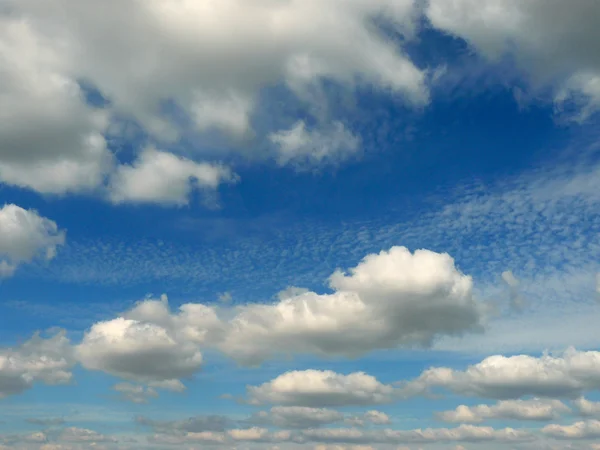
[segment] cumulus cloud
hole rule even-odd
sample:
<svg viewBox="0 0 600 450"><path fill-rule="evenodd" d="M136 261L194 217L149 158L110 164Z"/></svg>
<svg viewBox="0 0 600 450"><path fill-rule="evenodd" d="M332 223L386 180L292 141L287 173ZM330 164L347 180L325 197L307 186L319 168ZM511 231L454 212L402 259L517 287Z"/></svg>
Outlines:
<svg viewBox="0 0 600 450"><path fill-rule="evenodd" d="M572 402L573 406L578 414L581 416L587 416L587 417L591 416L600 417L600 402L594 402L590 401L583 397L580 397Z"/></svg>
<svg viewBox="0 0 600 450"><path fill-rule="evenodd" d="M517 0L460 0L449 2L445 0L430 0L425 12L434 27L464 39L474 48L488 58L495 60L509 54L537 85L552 83L556 85L556 100L559 104L569 100L576 100L585 116L600 104L600 59L595 45L600 39L600 3L587 1L572 2L537 0L524 2Z"/></svg>
<svg viewBox="0 0 600 450"><path fill-rule="evenodd" d="M114 384L113 389L120 394L120 398L123 400L139 404L148 403L149 399L158 397L158 394L156 390L150 387L128 383L119 383L115 385Z"/></svg>
<svg viewBox="0 0 600 450"><path fill-rule="evenodd" d="M181 391L182 385L179 379L191 377L202 365L202 356L199 346L204 343L208 332L212 329L218 327L219 322L213 309L200 304L183 305L177 314L170 314L167 296L162 296L160 300L148 300L141 302L132 309L115 319L96 323L85 333L81 343L75 347L76 356L83 366L91 370L100 370L133 381L150 385L151 387Z"/></svg>
<svg viewBox="0 0 600 450"><path fill-rule="evenodd" d="M59 229L55 222L41 216L34 210L26 210L14 204L6 204L0 210L0 278L12 275L20 264L30 262L37 258L44 260L50 260L55 257L58 247L65 243L65 231Z"/></svg>
<svg viewBox="0 0 600 450"><path fill-rule="evenodd" d="M237 181L236 176L227 167L204 163L197 163L188 159L153 149L145 149L132 165L122 165L118 167L112 177L110 187L110 199L115 203L133 202L138 203L155 203L165 205L185 205L189 203L189 198L193 189L215 190L221 183Z"/></svg>
<svg viewBox="0 0 600 450"><path fill-rule="evenodd" d="M68 427L63 430L60 435L59 440L64 442L85 443L92 445L93 443L108 442L114 442L116 439L113 437L105 435L89 429L73 427Z"/></svg>
<svg viewBox="0 0 600 450"><path fill-rule="evenodd" d="M270 442L289 441L291 437L291 433L285 430L281 431L271 432L265 428L254 427L246 429L233 429L227 431L228 436L235 441L252 442Z"/></svg>
<svg viewBox="0 0 600 450"><path fill-rule="evenodd" d="M433 388L444 388L456 393L464 395L501 399L514 399L525 396L576 398L586 391L596 389L600 386L600 352L590 351L584 353L571 348L556 357L546 353L540 357L521 355L507 357L500 355L491 356L476 364L470 366L464 371L441 367L427 369L416 379L403 384L402 390L405 395L425 394Z"/></svg>
<svg viewBox="0 0 600 450"><path fill-rule="evenodd" d="M218 348L244 364L256 364L273 354L314 353L325 355L355 356L377 349L401 347L429 347L437 337L481 331L486 318L487 307L474 297L472 278L458 271L451 256L420 249L412 253L404 247L394 247L387 251L369 255L347 273L338 270L329 279L329 284L335 293L322 295L310 292L287 295L274 304L252 304L238 307L236 316L229 322L227 333Z"/></svg>
<svg viewBox="0 0 600 450"><path fill-rule="evenodd" d="M532 399L530 400L511 400L501 401L493 405L480 405L472 406L460 405L454 410L450 411L446 411L436 414L437 418L446 422L461 423L479 423L491 419L504 419L525 421L548 421L557 419L562 413L569 412L571 409L559 400L545 399Z"/></svg>
<svg viewBox="0 0 600 450"><path fill-rule="evenodd" d="M165 434L177 434L177 435L189 433L216 432L221 432L230 426L231 420L224 416L212 415L207 416L201 416L191 417L187 419L174 421L160 421L154 420L141 416L135 418L136 423L144 426L151 427L155 432Z"/></svg>
<svg viewBox="0 0 600 450"><path fill-rule="evenodd" d="M414 34L416 14L413 0L387 0L342 2L336 0L275 3L269 0L248 3L240 0L202 4L186 0L116 1L103 2L102 7L89 1L74 6L68 1L8 0L2 16L1 50L10 70L3 73L3 111L11 111L10 120L3 120L0 138L9 144L8 158L0 163L2 180L44 191L60 191L97 185L112 157L102 135L107 125L106 112L133 117L149 132L161 138L177 138L178 126L164 115L165 102L170 101L189 118L198 131L219 130L236 137L247 136L252 130L252 117L262 89L283 84L298 95L308 86L327 80L349 87L368 85L404 96L410 103L421 105L429 101L425 72L415 66L401 48L401 41L393 39L373 23L384 20L388 30L408 38ZM77 80L86 80L110 100L110 107L100 111L87 105ZM28 155L17 158L19 148L28 148ZM46 157L48 164L35 164L39 156Z"/></svg>
<svg viewBox="0 0 600 450"><path fill-rule="evenodd" d="M341 374L331 371L306 370L286 372L271 381L258 386L251 386L247 387L250 404L274 404L316 407L380 404L390 402L394 393L394 388L381 383L374 377L361 372L352 373L347 375Z"/></svg>
<svg viewBox="0 0 600 450"><path fill-rule="evenodd" d="M3 62L3 69L0 75L0 182L32 189L39 192L60 194L66 192L92 188L100 184L103 176L112 164L112 155L107 149L103 134L107 125L107 119L104 113L86 105L83 93L69 69L69 44L63 41L52 41L41 35L32 22L16 14L0 13L0 58Z"/></svg>
<svg viewBox="0 0 600 450"><path fill-rule="evenodd" d="M558 439L578 440L579 439L596 439L600 438L600 421L596 420L589 420L587 421L583 421L577 422L571 425L567 425L551 424L546 426L542 429L542 433L553 438Z"/></svg>
<svg viewBox="0 0 600 450"><path fill-rule="evenodd" d="M50 385L65 384L70 383L72 376L71 369L74 364L69 340L65 337L65 332L62 331L47 339L36 334L29 340L15 348L0 348L0 399L23 392L38 382Z"/></svg>
<svg viewBox="0 0 600 450"><path fill-rule="evenodd" d="M280 165L292 164L301 167L311 165L320 165L325 162L336 164L356 155L360 148L360 138L351 132L340 122L334 122L329 128L308 130L304 121L299 121L287 130L283 130L270 134L269 139L276 147L278 155L277 160Z"/></svg>

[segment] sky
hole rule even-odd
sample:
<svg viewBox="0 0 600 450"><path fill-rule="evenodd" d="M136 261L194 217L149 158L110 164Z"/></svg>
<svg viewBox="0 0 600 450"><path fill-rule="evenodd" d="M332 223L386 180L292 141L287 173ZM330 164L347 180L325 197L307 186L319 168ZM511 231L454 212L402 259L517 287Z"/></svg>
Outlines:
<svg viewBox="0 0 600 450"><path fill-rule="evenodd" d="M600 2L587 0L133 0L0 0L0 450L166 449L333 450L497 450L600 450L600 444L600 189Z"/></svg>

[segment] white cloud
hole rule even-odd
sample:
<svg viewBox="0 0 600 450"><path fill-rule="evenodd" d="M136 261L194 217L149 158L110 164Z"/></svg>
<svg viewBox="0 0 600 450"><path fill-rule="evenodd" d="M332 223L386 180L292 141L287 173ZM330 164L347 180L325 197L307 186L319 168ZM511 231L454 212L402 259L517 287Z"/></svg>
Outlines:
<svg viewBox="0 0 600 450"><path fill-rule="evenodd" d="M594 402L590 401L583 397L580 397L572 402L575 409L579 415L584 416L588 416L586 417L593 416L600 417L600 402Z"/></svg>
<svg viewBox="0 0 600 450"><path fill-rule="evenodd" d="M584 421L577 422L571 425L563 425L553 424L545 426L541 431L546 435L558 439L578 440L579 439L596 439L600 438L600 421L596 420L590 420Z"/></svg>
<svg viewBox="0 0 600 450"><path fill-rule="evenodd" d="M37 382L53 385L70 383L72 376L71 369L74 363L71 353L70 343L63 332L59 332L48 339L43 338L37 333L29 340L14 348L0 348L0 399L20 393L30 388Z"/></svg>
<svg viewBox="0 0 600 450"><path fill-rule="evenodd" d="M598 389L600 385L600 352L591 351L581 352L571 348L558 357L547 354L540 357L521 355L507 357L499 355L491 356L476 364L468 367L464 372L442 367L426 369L416 380L405 383L402 389L405 395L423 394L428 392L433 388L440 387L464 395L501 399L514 399L525 396L533 395L541 397L576 397L588 390Z"/></svg>
<svg viewBox="0 0 600 450"><path fill-rule="evenodd" d="M388 415L382 412L375 410L371 410L366 412L363 416L365 421L369 422L373 424L382 425L392 423Z"/></svg>
<svg viewBox="0 0 600 450"><path fill-rule="evenodd" d="M569 412L570 410L566 405L558 400L544 399L533 399L529 400L511 400L501 401L493 405L480 405L472 406L460 405L454 410L450 411L446 411L436 414L437 418L446 422L463 423L479 423L491 419L504 419L524 421L548 421L557 419L561 413Z"/></svg>
<svg viewBox="0 0 600 450"><path fill-rule="evenodd" d="M290 440L291 434L289 431L281 431L271 432L267 429L263 428L254 427L247 429L233 429L226 432L234 441L255 442L271 442L286 441Z"/></svg>
<svg viewBox="0 0 600 450"><path fill-rule="evenodd" d="M48 260L54 259L58 247L65 243L65 231L59 229L55 222L39 215L36 211L24 209L14 204L6 204L0 210L0 278L12 275L20 264L30 262L37 258Z"/></svg>
<svg viewBox="0 0 600 450"><path fill-rule="evenodd" d="M237 315L228 323L228 332L218 348L243 363L256 364L273 354L309 353L354 356L376 349L404 346L430 346L436 338L445 335L458 335L482 330L487 308L475 298L472 291L472 279L458 271L451 256L418 249L413 253L403 247L394 247L387 251L369 255L347 273L338 270L328 279L334 294L299 293L295 296L287 296L275 304L239 306Z"/></svg>
<svg viewBox="0 0 600 450"><path fill-rule="evenodd" d="M137 424L150 427L156 432L160 434L175 434L180 435L190 433L196 434L206 432L221 432L225 430L231 422L227 417L215 415L201 416L191 417L185 420L169 421L157 421L141 416L135 418Z"/></svg>
<svg viewBox="0 0 600 450"><path fill-rule="evenodd" d="M271 381L258 386L251 386L247 387L250 404L277 404L299 406L318 407L377 404L391 402L394 391L393 387L380 383L376 378L361 372L352 373L347 375L337 373L330 371L307 370L286 372Z"/></svg>
<svg viewBox="0 0 600 450"><path fill-rule="evenodd" d="M445 0L430 0L426 12L434 27L465 39L472 46L488 58L496 60L507 54L513 56L519 66L524 69L536 84L557 83L556 99L560 104L574 94L585 97L583 104L583 115L588 114L600 104L600 59L595 45L600 39L600 3L591 1L568 2L560 1L532 0L525 2L518 0L460 0L449 2Z"/></svg>
<svg viewBox="0 0 600 450"><path fill-rule="evenodd" d="M341 123L336 121L327 128L307 130L305 121L299 121L289 129L272 133L269 138L277 149L277 160L280 165L291 164L301 168L305 166L316 165L321 165L325 162L335 165L340 162L357 155L360 149L360 138L351 132Z"/></svg>
<svg viewBox="0 0 600 450"><path fill-rule="evenodd" d="M180 378L190 377L201 368L202 356L199 347L205 340L206 334L213 328L218 326L218 320L213 310L203 305L183 305L177 314L170 313L166 296L162 296L160 300L145 300L130 311L115 319L94 324L85 334L81 342L75 349L78 360L88 369L99 370L133 381L149 384L151 387L177 390L181 388Z"/></svg>
<svg viewBox="0 0 600 450"><path fill-rule="evenodd" d="M251 114L261 88L283 83L297 89L325 78L349 85L364 83L405 95L410 101L421 104L428 100L424 74L403 54L397 42L393 42L373 25L373 20L384 17L392 29L409 36L413 33L415 14L413 0L394 1L390 0L340 2L336 0L275 3L269 0L248 3L240 0L201 4L187 0L138 2L133 0L104 2L101 8L93 2L85 2L74 8L68 0L54 0L42 3L35 0L9 1L14 13L6 19L15 22L22 16L49 42L61 51L62 62L59 73L67 73L92 82L112 101L116 110L132 114L151 131L169 129L160 113L161 102L171 99L190 116L199 130L215 128L239 135L249 131Z"/></svg>
<svg viewBox="0 0 600 450"><path fill-rule="evenodd" d="M112 437L104 435L92 430L82 428L72 427L68 427L61 432L59 439L60 441L69 442L84 442L90 444L100 442L111 442L116 440Z"/></svg>
<svg viewBox="0 0 600 450"><path fill-rule="evenodd" d="M150 148L143 151L132 165L122 165L118 167L111 179L109 190L110 199L115 203L133 202L144 203L154 203L166 205L188 205L190 195L194 189L214 191L221 183L234 182L238 179L227 167L205 163L197 163L188 159Z"/></svg>
<svg viewBox="0 0 600 450"><path fill-rule="evenodd" d="M100 184L103 176L112 164L112 155L107 149L103 135L107 122L103 113L86 106L82 92L69 69L68 56L70 45L62 41L50 41L36 30L31 21L25 20L17 14L0 14L0 58L3 62L3 69L0 75L0 182L32 189L39 192L60 194L65 192L93 188Z"/></svg>
<svg viewBox="0 0 600 450"><path fill-rule="evenodd" d="M524 303L521 295L519 291L520 282L514 275L511 271L504 271L501 275L502 279L509 289L509 293L510 305L515 310L520 311L524 308Z"/></svg>
<svg viewBox="0 0 600 450"><path fill-rule="evenodd" d="M150 398L154 398L158 397L158 393L152 388L147 387L139 385L135 385L130 383L119 383L115 385L114 384L113 389L120 394L120 397L124 400L140 404L148 402Z"/></svg>

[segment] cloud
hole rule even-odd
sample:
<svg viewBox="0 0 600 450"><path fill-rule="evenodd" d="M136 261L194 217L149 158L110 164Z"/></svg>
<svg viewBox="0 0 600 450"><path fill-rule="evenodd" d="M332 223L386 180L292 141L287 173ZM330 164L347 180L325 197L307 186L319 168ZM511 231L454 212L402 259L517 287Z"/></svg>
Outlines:
<svg viewBox="0 0 600 450"><path fill-rule="evenodd" d="M191 377L202 365L202 355L199 347L205 340L206 334L211 328L218 326L218 319L211 308L198 304L183 305L177 314L170 314L167 296L162 296L160 300L147 300L139 303L130 311L115 319L96 323L85 333L81 343L75 347L76 356L84 367L91 370L99 370L122 378L140 383L148 384L152 387L175 390L182 390L182 385L179 379Z"/></svg>
<svg viewBox="0 0 600 450"><path fill-rule="evenodd" d="M302 436L309 441L318 442L369 444L377 443L388 444L458 442L524 442L536 440L535 436L527 431L509 428L499 429L469 425L462 425L454 429L442 428L436 428L408 430L392 430L388 429L382 430L364 431L353 428L313 429L303 431Z"/></svg>
<svg viewBox="0 0 600 450"><path fill-rule="evenodd" d="M271 432L267 429L263 428L253 427L246 429L234 429L227 431L228 436L235 441L252 442L272 442L289 441L291 436L290 432L285 430L281 431Z"/></svg>
<svg viewBox="0 0 600 450"><path fill-rule="evenodd" d="M493 405L481 405L471 406L461 405L452 411L446 411L436 414L437 418L445 422L462 423L479 423L491 419L503 419L525 421L548 421L557 419L561 413L570 412L570 409L563 403L557 400L537 399L529 400L511 400L501 401Z"/></svg>
<svg viewBox="0 0 600 450"><path fill-rule="evenodd" d="M120 165L112 176L109 188L111 201L115 203L133 202L138 203L155 203L165 205L188 205L192 190L196 189L214 191L221 183L234 182L238 179L227 167L204 163L197 163L185 158L153 149L146 149L139 155L137 160L131 165Z"/></svg>
<svg viewBox="0 0 600 450"><path fill-rule="evenodd" d="M65 384L70 383L72 376L71 369L74 364L71 352L70 341L66 338L64 330L49 338L43 338L37 333L29 340L14 348L0 348L0 399L12 395L19 394L30 388L38 382L50 385Z"/></svg>
<svg viewBox="0 0 600 450"><path fill-rule="evenodd" d="M247 387L250 404L274 404L316 407L380 404L390 402L394 391L393 387L380 383L376 378L361 372L352 373L347 375L337 373L330 371L307 370L286 372L271 381L258 386L251 386Z"/></svg>
<svg viewBox="0 0 600 450"><path fill-rule="evenodd" d="M114 384L113 389L120 394L120 398L123 400L139 404L148 403L149 399L158 397L158 394L155 389L139 385L135 385L130 383L119 383L115 385Z"/></svg>
<svg viewBox="0 0 600 450"><path fill-rule="evenodd" d="M382 425L392 423L388 415L382 412L375 410L371 410L366 412L363 416L365 421L369 422L373 424Z"/></svg>
<svg viewBox="0 0 600 450"><path fill-rule="evenodd" d="M360 138L351 132L340 122L335 122L328 128L307 130L305 121L297 121L290 129L278 131L269 135L269 139L277 148L277 161L280 166L291 164L301 168L307 166L321 165L325 162L335 165L347 159L357 155L360 149Z"/></svg>
<svg viewBox="0 0 600 450"><path fill-rule="evenodd" d="M465 39L474 48L487 58L497 61L508 53L536 85L553 84L556 89L556 100L560 105L568 100L578 102L582 108L581 114L586 115L600 104L600 60L594 44L600 39L600 7L597 2L571 2L536 0L524 2L516 0L461 0L450 2L443 0L430 0L425 13L435 28Z"/></svg>
<svg viewBox="0 0 600 450"><path fill-rule="evenodd" d="M502 279L509 289L510 295L509 295L511 307L515 310L520 311L523 309L524 303L519 291L520 282L514 275L511 271L504 271L501 275Z"/></svg>
<svg viewBox="0 0 600 450"><path fill-rule="evenodd" d="M577 422L571 425L563 425L553 424L545 426L541 431L546 435L556 439L566 439L570 440L589 439L596 439L600 438L600 421L596 420L589 420L587 421L583 421Z"/></svg>
<svg viewBox="0 0 600 450"><path fill-rule="evenodd" d="M588 400L583 397L580 397L572 402L573 405L577 413L581 416L591 417L593 416L600 417L600 402L593 402Z"/></svg>
<svg viewBox="0 0 600 450"><path fill-rule="evenodd" d="M65 231L59 229L55 222L41 216L35 210L26 210L14 204L5 204L0 210L0 278L11 276L20 264L31 262L35 259L51 260L55 257L58 247L65 243Z"/></svg>
<svg viewBox="0 0 600 450"><path fill-rule="evenodd" d="M482 330L487 310L485 306L474 297L472 290L472 278L458 271L451 256L420 249L412 253L404 247L393 247L388 251L369 255L347 273L337 270L329 279L329 285L336 292L322 295L309 292L283 298L277 303L265 305L247 305L236 308L238 314L229 322L227 334L217 348L244 364L256 364L273 354L314 353L325 355L357 356L376 349L402 347L430 347L436 338L446 335L459 335Z"/></svg>
<svg viewBox="0 0 600 450"><path fill-rule="evenodd" d="M70 427L63 430L60 435L58 439L65 442L85 443L89 444L103 442L114 442L116 439L110 436L104 435L92 430L81 428L74 427Z"/></svg>
<svg viewBox="0 0 600 450"><path fill-rule="evenodd" d="M331 424L338 423L344 420L344 414L334 410L322 408L317 408L301 406L278 406L270 409L270 411L262 411L252 415L248 422L260 425L272 425L280 428L299 429L317 427Z"/></svg>
<svg viewBox="0 0 600 450"><path fill-rule="evenodd" d="M540 357L521 355L507 357L499 355L490 356L479 363L468 367L464 372L442 367L426 369L418 378L403 384L402 390L405 395L425 394L433 388L444 388L456 393L464 395L500 399L515 399L525 396L576 398L586 391L597 389L600 385L600 352L591 351L581 352L571 348L559 356L545 354Z"/></svg>
<svg viewBox="0 0 600 450"><path fill-rule="evenodd" d="M141 416L135 418L136 423L145 426L151 427L155 432L165 434L199 433L206 432L221 432L230 426L231 420L227 417L215 415L199 416L189 418L184 420L172 421L157 421Z"/></svg>
<svg viewBox="0 0 600 450"><path fill-rule="evenodd" d="M373 22L384 20L388 30L408 38L414 34L416 14L413 0L358 1L342 5L338 0L274 3L268 0L250 3L238 0L199 5L183 0L173 3L168 0L145 2L111 0L100 8L91 1L73 9L67 0L54 0L47 2L9 0L7 7L12 12L1 17L9 29L25 26L37 41L45 43L43 50L25 52L13 50L14 64L20 71L15 80L32 78L43 67L48 79L76 85L74 80L87 80L110 101L111 112L134 117L148 131L160 137L177 137L178 126L163 114L165 101L173 102L189 119L197 131L218 130L237 137L247 136L252 130L252 115L260 99L261 89L283 84L298 95L308 86L327 80L352 88L359 85L367 85L403 96L410 102L420 105L428 102L429 96L425 83L425 72L416 67L402 50L399 40L393 40ZM71 136L93 135L103 128L89 125L89 108L77 97L67 116L74 119ZM4 88L19 101L28 86L18 90L9 84ZM47 113L41 122L47 129L53 127L52 116ZM39 96L32 99L30 112L45 99ZM60 91L56 96L64 103L70 96ZM75 152L84 153L80 145L75 147Z"/></svg>
<svg viewBox="0 0 600 450"><path fill-rule="evenodd" d="M49 40L35 29L34 24L18 15L0 13L0 57L4 62L0 78L0 182L45 193L61 194L66 192L90 189L101 183L103 175L111 168L112 155L107 149L103 134L108 123L104 113L85 104L83 92L69 71L69 45L63 42Z"/></svg>

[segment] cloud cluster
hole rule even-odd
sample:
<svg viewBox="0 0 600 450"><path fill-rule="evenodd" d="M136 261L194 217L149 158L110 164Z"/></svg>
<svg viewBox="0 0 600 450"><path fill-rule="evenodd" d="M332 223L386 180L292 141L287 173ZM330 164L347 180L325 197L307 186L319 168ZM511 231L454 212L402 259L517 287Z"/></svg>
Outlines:
<svg viewBox="0 0 600 450"><path fill-rule="evenodd" d="M462 423L479 423L491 419L503 419L525 421L548 421L558 419L562 413L570 412L570 408L560 401L551 399L533 399L529 400L511 400L501 401L493 405L480 405L472 406L460 405L455 410L441 412L436 414L437 418L445 422Z"/></svg>
<svg viewBox="0 0 600 450"><path fill-rule="evenodd" d="M237 315L229 322L228 331L218 348L227 354L246 364L256 364L274 354L313 353L328 355L356 356L377 349L400 347L428 347L440 336L482 331L487 311L486 306L474 298L472 278L458 271L451 256L420 249L412 253L404 247L393 247L388 251L369 255L347 273L337 270L329 279L329 285L335 292L331 294L308 292L288 296L273 304L253 304L237 308Z"/></svg>
<svg viewBox="0 0 600 450"><path fill-rule="evenodd" d="M570 348L561 355L553 356L547 353L539 357L520 355L507 357L500 355L491 356L463 371L459 371L448 368L438 367L427 369L416 379L402 384L403 395L411 395L428 393L434 388L443 388L462 395L499 399L515 399L526 396L535 396L551 398L576 398L586 391L597 389L600 385L600 352L592 351L583 352Z"/></svg>
<svg viewBox="0 0 600 450"><path fill-rule="evenodd" d="M39 215L36 211L24 209L14 204L6 204L0 210L0 278L11 276L20 264L31 262L35 259L50 260L55 257L58 247L65 243L65 231L59 229L55 222Z"/></svg>
<svg viewBox="0 0 600 450"><path fill-rule="evenodd" d="M0 400L10 395L18 394L30 388L37 382L53 385L70 383L72 376L71 369L75 362L71 352L70 342L66 337L64 332L58 332L53 337L43 338L37 333L29 340L14 348L0 348Z"/></svg>

